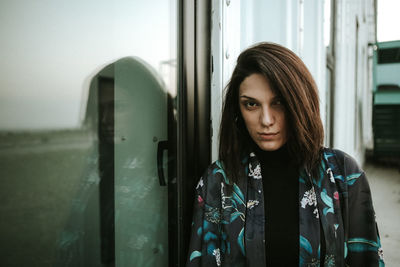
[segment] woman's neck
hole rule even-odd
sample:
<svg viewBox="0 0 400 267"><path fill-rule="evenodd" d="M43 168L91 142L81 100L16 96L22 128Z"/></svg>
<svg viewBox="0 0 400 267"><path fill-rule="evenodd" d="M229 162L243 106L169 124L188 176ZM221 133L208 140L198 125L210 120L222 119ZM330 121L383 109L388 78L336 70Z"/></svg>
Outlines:
<svg viewBox="0 0 400 267"><path fill-rule="evenodd" d="M257 145L255 152L260 161L267 162L271 162L278 163L276 162L288 163L292 161L292 158L288 150L287 144L284 145L278 149L273 151L267 151L260 149Z"/></svg>

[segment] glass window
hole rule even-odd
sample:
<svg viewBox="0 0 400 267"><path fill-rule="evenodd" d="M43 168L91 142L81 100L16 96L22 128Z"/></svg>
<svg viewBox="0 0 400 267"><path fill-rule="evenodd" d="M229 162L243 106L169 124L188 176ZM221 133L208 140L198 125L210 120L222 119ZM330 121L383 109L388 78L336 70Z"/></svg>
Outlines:
<svg viewBox="0 0 400 267"><path fill-rule="evenodd" d="M177 18L177 1L109 1L105 0L73 1L16 1L6 0L0 2L0 33L2 37L0 56L3 60L0 64L0 159L0 226L2 265L9 266L162 266L168 263L168 172L165 148L176 144L169 137L176 96Z"/></svg>
<svg viewBox="0 0 400 267"><path fill-rule="evenodd" d="M399 63L400 61L400 48L384 48L378 50L378 64L397 63Z"/></svg>

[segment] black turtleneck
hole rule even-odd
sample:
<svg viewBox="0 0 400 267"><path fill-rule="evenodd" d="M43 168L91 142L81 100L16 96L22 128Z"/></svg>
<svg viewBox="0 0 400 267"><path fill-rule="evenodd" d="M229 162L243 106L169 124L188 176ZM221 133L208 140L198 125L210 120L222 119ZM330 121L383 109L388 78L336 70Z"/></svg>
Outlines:
<svg viewBox="0 0 400 267"><path fill-rule="evenodd" d="M263 179L263 183L265 207L265 219L266 257L267 266L298 266L299 262L299 205L298 188L299 178L298 168L294 161L290 156L286 145L277 150L270 152L259 149L256 152L261 164L261 170Z"/></svg>

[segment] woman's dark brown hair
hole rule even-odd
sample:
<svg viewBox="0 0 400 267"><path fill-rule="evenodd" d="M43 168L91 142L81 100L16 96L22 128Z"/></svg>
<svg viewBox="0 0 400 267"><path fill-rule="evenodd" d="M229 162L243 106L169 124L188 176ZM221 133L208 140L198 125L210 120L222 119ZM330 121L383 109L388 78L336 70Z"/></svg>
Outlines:
<svg viewBox="0 0 400 267"><path fill-rule="evenodd" d="M319 111L319 101L317 87L312 76L300 58L287 48L273 43L260 43L243 51L239 56L229 84L227 85L223 107L219 140L219 159L223 162L225 170L233 182L237 182L243 171L241 161L253 148L253 143L248 133L241 114L239 104L239 88L244 79L252 74L262 74L269 82L271 87L283 100L286 110L287 126L289 130L289 137L287 143L288 150L299 166L304 166L310 173L316 173L321 159L321 152L324 133Z"/></svg>

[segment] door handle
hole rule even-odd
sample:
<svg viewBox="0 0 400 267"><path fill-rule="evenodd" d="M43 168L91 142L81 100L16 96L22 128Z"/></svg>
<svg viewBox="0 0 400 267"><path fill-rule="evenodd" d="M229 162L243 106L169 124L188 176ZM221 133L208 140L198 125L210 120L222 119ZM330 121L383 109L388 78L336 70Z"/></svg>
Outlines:
<svg viewBox="0 0 400 267"><path fill-rule="evenodd" d="M165 177L164 178L163 160L163 154L164 150L168 150L168 141L160 141L158 142L157 153L157 163L158 175L160 186L166 186Z"/></svg>

